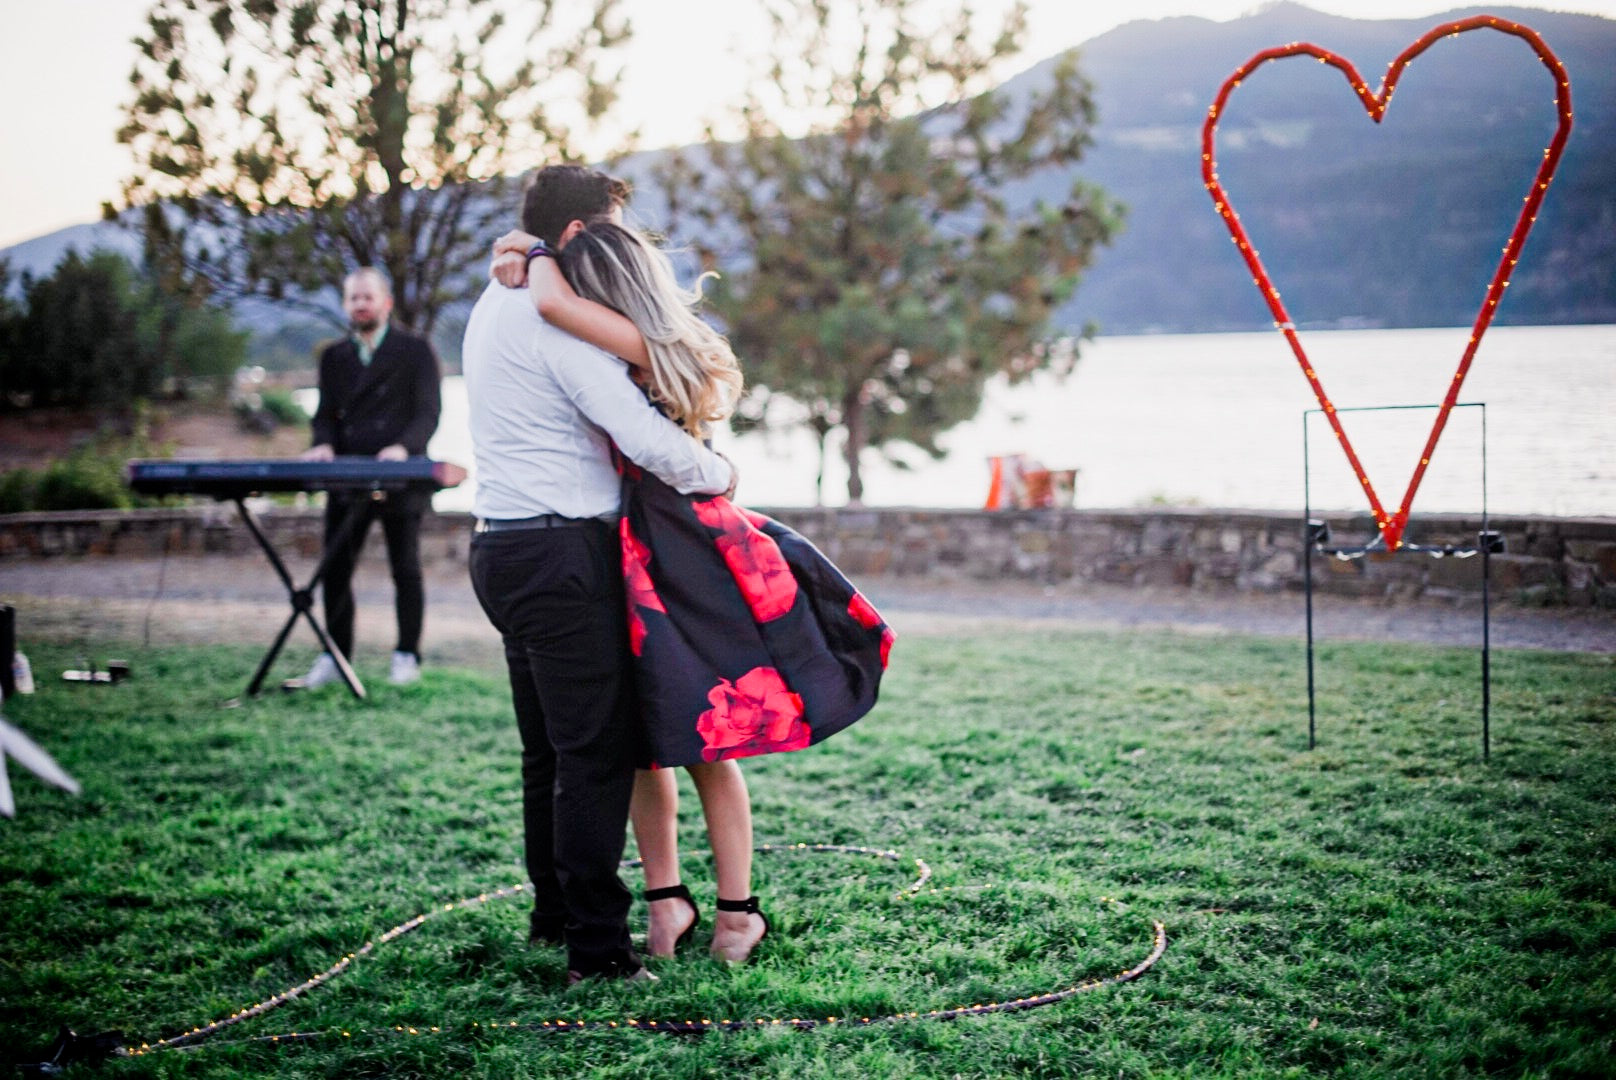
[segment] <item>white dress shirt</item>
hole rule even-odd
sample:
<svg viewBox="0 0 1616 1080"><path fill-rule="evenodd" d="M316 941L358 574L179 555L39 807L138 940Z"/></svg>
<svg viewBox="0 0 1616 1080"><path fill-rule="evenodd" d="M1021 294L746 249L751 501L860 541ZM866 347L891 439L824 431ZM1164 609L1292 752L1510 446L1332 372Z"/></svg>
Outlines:
<svg viewBox="0 0 1616 1080"><path fill-rule="evenodd" d="M524 289L509 289L492 282L473 308L465 333L462 360L476 470L475 516L487 519L516 519L551 513L577 518L610 516L620 510L620 479L611 462L610 444L614 442L625 457L682 493L721 493L731 485L731 466L654 408L629 378L627 363L544 322Z"/></svg>

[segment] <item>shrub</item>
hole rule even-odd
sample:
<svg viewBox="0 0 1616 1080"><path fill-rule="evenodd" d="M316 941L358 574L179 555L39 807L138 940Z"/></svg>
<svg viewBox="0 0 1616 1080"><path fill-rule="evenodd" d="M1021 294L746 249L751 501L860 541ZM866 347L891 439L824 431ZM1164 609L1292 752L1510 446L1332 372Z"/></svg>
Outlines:
<svg viewBox="0 0 1616 1080"><path fill-rule="evenodd" d="M26 468L19 468L0 475L0 513L16 513L25 512L33 508L40 475L38 471Z"/></svg>
<svg viewBox="0 0 1616 1080"><path fill-rule="evenodd" d="M156 456L146 431L144 418L137 415L136 434L129 436L101 433L63 457L39 469L17 469L0 476L0 513L94 509L119 509L148 504L150 500L138 499L126 486L124 474L125 462L131 458Z"/></svg>
<svg viewBox="0 0 1616 1080"><path fill-rule="evenodd" d="M116 458L88 449L52 463L43 470L34 491L34 510L47 511L59 510L128 508L134 504L133 497L123 481L123 455Z"/></svg>
<svg viewBox="0 0 1616 1080"><path fill-rule="evenodd" d="M309 414L298 404L290 390L279 388L270 388L260 392L260 409L273 416L278 423L284 426L300 426L307 425L310 419Z"/></svg>

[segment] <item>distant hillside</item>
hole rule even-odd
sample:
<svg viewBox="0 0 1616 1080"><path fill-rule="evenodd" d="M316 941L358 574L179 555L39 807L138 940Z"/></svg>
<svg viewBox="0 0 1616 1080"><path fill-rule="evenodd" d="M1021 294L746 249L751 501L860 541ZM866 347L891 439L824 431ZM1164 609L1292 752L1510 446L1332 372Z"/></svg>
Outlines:
<svg viewBox="0 0 1616 1080"><path fill-rule="evenodd" d="M1616 323L1616 20L1527 9L1476 7L1416 20L1355 21L1280 2L1227 24L1191 17L1130 22L1081 46L1082 69L1095 85L1100 118L1094 147L1075 170L1043 175L1021 186L1017 198L1057 197L1076 175L1100 185L1130 206L1126 230L1098 260L1057 322L1072 331L1091 321L1108 334L1237 330L1267 327L1270 319L1200 182L1200 130L1207 108L1225 78L1256 52L1293 41L1309 41L1347 57L1374 86L1400 51L1438 23L1485 11L1532 27L1554 49L1571 74L1576 121L1568 149L1497 319L1500 324ZM1550 74L1522 40L1492 31L1479 31L1437 43L1407 68L1382 126L1372 125L1336 70L1300 58L1269 63L1236 91L1219 129L1220 176L1296 320L1307 326L1394 326L1469 325L1555 122ZM18 269L47 272L68 246L86 247L94 236L127 248L133 241L109 225L63 230L4 251ZM296 353L324 329L277 325L276 316L256 310L243 316L283 353ZM638 181L638 218L659 225L664 201L648 182L654 151L622 165ZM1021 95L1048 76L1053 58L1005 83L1005 92ZM442 334L445 357L454 362L458 320L451 312Z"/></svg>
<svg viewBox="0 0 1616 1080"><path fill-rule="evenodd" d="M113 250L131 259L140 258L141 244L137 234L104 222L72 226L25 241L0 251L0 258L7 260L14 274L26 273L38 277L48 274L70 250L78 250L81 254L98 249Z"/></svg>
<svg viewBox="0 0 1616 1080"><path fill-rule="evenodd" d="M1234 92L1218 130L1219 175L1295 319L1305 324L1418 326L1470 324L1556 120L1551 75L1523 40L1488 29L1437 42L1407 67L1382 125L1373 125L1336 70L1300 57L1267 63ZM1127 230L1098 260L1063 317L1074 326L1093 318L1106 333L1243 329L1268 326L1271 319L1200 182L1200 133L1207 109L1227 75L1264 48L1308 40L1350 59L1373 88L1400 51L1437 24L1484 11L1534 28L1560 58L1571 75L1575 123L1568 147L1496 322L1505 324L1616 322L1616 20L1511 8L1470 8L1417 20L1365 21L1329 16L1285 2L1227 24L1189 17L1129 23L1082 46L1082 68L1096 86L1100 119L1095 146L1076 171L1130 204ZM1019 79L1046 78L1047 61Z"/></svg>

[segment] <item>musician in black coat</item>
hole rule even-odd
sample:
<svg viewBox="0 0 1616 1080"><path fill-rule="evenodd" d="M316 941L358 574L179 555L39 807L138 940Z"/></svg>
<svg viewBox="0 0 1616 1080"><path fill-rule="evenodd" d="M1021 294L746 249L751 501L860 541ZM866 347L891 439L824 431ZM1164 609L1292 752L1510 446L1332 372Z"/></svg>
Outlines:
<svg viewBox="0 0 1616 1080"><path fill-rule="evenodd" d="M313 447L301 456L306 460L329 460L339 455L361 455L392 462L423 454L440 418L440 365L428 340L388 321L394 304L387 278L373 267L364 267L351 273L344 282L343 305L353 333L324 347L319 356L319 405L312 421ZM354 629L353 571L373 519L381 519L395 590L398 637L392 661L391 681L399 685L419 679L419 647L425 608L419 549L420 524L431 497L422 491L388 492L380 501L363 494L327 493L325 539L330 556L322 583L327 626L334 644L347 656L352 654ZM323 653L303 681L305 687L317 687L340 677L332 656ZM338 543L338 533L357 499L365 506L346 542Z"/></svg>

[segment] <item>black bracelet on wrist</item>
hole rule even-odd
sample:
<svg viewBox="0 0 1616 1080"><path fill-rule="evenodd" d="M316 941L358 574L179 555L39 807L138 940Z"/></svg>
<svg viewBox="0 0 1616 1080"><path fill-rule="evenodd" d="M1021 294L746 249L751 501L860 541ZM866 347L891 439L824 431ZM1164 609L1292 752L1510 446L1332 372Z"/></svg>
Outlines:
<svg viewBox="0 0 1616 1080"><path fill-rule="evenodd" d="M544 240L540 239L533 245L528 250L525 257L530 261L535 258L545 257L550 258L555 258L556 254Z"/></svg>

